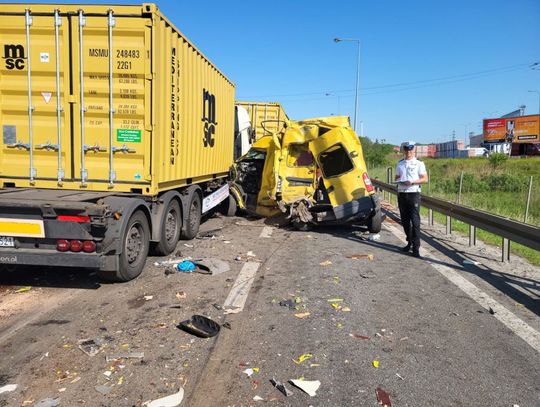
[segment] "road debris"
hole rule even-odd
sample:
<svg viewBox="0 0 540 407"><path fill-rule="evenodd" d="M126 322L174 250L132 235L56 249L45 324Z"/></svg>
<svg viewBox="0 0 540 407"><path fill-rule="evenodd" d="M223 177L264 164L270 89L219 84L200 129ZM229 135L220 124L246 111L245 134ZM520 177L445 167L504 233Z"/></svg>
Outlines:
<svg viewBox="0 0 540 407"><path fill-rule="evenodd" d="M98 354L103 347L104 343L101 339L95 338L97 339L87 339L79 340L78 343L78 348L87 355L91 357L92 357Z"/></svg>
<svg viewBox="0 0 540 407"><path fill-rule="evenodd" d="M1 387L0 388L0 394L8 392L11 392L17 389L18 385L16 384L7 384L9 385L5 385Z"/></svg>
<svg viewBox="0 0 540 407"><path fill-rule="evenodd" d="M312 397L316 396L316 392L322 383L318 380L313 381L301 380L300 379L296 380L293 379L289 381L289 382L303 391Z"/></svg>
<svg viewBox="0 0 540 407"><path fill-rule="evenodd" d="M489 307L489 313L492 315L496 314L495 313L495 311L491 308L493 307Z"/></svg>
<svg viewBox="0 0 540 407"><path fill-rule="evenodd" d="M287 397L293 395L293 392L286 388L286 386L282 383L274 378L273 377L270 381L275 388L276 388Z"/></svg>
<svg viewBox="0 0 540 407"><path fill-rule="evenodd" d="M174 407L178 406L182 402L184 395L184 390L182 387L177 393L149 402L142 403L148 407Z"/></svg>
<svg viewBox="0 0 540 407"><path fill-rule="evenodd" d="M221 326L230 330L232 330L232 327L230 323L228 322L226 322L221 325Z"/></svg>
<svg viewBox="0 0 540 407"><path fill-rule="evenodd" d="M406 380L398 373L396 373L396 375L399 379L404 380Z"/></svg>
<svg viewBox="0 0 540 407"><path fill-rule="evenodd" d="M312 314L309 312L305 312L301 313L298 313L294 314L294 316L300 319L304 319L308 317L308 316Z"/></svg>
<svg viewBox="0 0 540 407"><path fill-rule="evenodd" d="M109 394L112 390L112 388L111 386L101 385L99 386L95 386L95 390L99 392L100 394L105 395Z"/></svg>
<svg viewBox="0 0 540 407"><path fill-rule="evenodd" d="M189 260L185 260L179 263L174 266L178 271L189 273L194 271L196 269L196 265L191 261Z"/></svg>
<svg viewBox="0 0 540 407"><path fill-rule="evenodd" d="M264 401L265 399L257 395L253 397L253 401Z"/></svg>
<svg viewBox="0 0 540 407"><path fill-rule="evenodd" d="M143 359L145 355L144 352L131 352L127 353L122 353L114 355L108 356L106 356L106 361L109 362L113 362L122 359Z"/></svg>
<svg viewBox="0 0 540 407"><path fill-rule="evenodd" d="M370 253L366 254L354 254L347 257L350 259L357 260L362 259L366 259L371 261L374 259L374 255Z"/></svg>
<svg viewBox="0 0 540 407"><path fill-rule="evenodd" d="M260 368L255 367L253 368L248 368L243 371L248 377L250 377L255 373L259 373L260 369Z"/></svg>
<svg viewBox="0 0 540 407"><path fill-rule="evenodd" d="M55 407L59 405L61 399L59 398L45 398L47 399L43 399L34 404L34 407Z"/></svg>
<svg viewBox="0 0 540 407"><path fill-rule="evenodd" d="M249 251L245 254L249 257L256 257L255 253L253 251Z"/></svg>
<svg viewBox="0 0 540 407"><path fill-rule="evenodd" d="M378 368L379 366L379 361L377 360L373 360L372 364L374 368Z"/></svg>
<svg viewBox="0 0 540 407"><path fill-rule="evenodd" d="M318 263L322 266L327 266L332 265L332 262L328 260L327 260L325 261L324 261L320 263Z"/></svg>
<svg viewBox="0 0 540 407"><path fill-rule="evenodd" d="M309 353L305 353L301 355L295 360L294 358L293 361L294 363L299 364L300 364L306 360L307 360L313 357L313 354Z"/></svg>
<svg viewBox="0 0 540 407"><path fill-rule="evenodd" d="M466 259L464 261L463 259L463 264L466 265L481 265L481 263L477 261Z"/></svg>
<svg viewBox="0 0 540 407"><path fill-rule="evenodd" d="M176 293L175 297L178 299L185 299L187 298L187 294L183 291L180 291Z"/></svg>
<svg viewBox="0 0 540 407"><path fill-rule="evenodd" d="M33 288L30 286L25 286L27 287L22 287L14 291L16 293L22 293L30 291Z"/></svg>
<svg viewBox="0 0 540 407"><path fill-rule="evenodd" d="M153 295L146 295L143 297L145 301L149 301L153 299Z"/></svg>
<svg viewBox="0 0 540 407"><path fill-rule="evenodd" d="M370 241L379 241L381 236L380 235L379 233L371 233L373 234L369 234L367 239Z"/></svg>
<svg viewBox="0 0 540 407"><path fill-rule="evenodd" d="M372 339L368 336L362 335L350 333L350 334L348 335L357 339L368 340Z"/></svg>
<svg viewBox="0 0 540 407"><path fill-rule="evenodd" d="M384 407L392 407L392 405L388 393L381 388L377 386L376 392L376 396L378 403Z"/></svg>
<svg viewBox="0 0 540 407"><path fill-rule="evenodd" d="M177 327L182 330L186 332L202 338L207 338L212 337L218 334L220 330L220 325L214 321L204 316L200 315L193 315L190 320L182 321Z"/></svg>

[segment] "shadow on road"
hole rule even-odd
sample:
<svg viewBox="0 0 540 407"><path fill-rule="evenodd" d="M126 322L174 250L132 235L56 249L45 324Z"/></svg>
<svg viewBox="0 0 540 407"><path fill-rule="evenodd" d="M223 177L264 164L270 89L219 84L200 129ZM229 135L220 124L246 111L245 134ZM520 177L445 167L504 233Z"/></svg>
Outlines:
<svg viewBox="0 0 540 407"><path fill-rule="evenodd" d="M96 289L101 286L101 282L94 270L82 268L37 266L12 266L0 265L0 289L10 286L52 287L57 288Z"/></svg>

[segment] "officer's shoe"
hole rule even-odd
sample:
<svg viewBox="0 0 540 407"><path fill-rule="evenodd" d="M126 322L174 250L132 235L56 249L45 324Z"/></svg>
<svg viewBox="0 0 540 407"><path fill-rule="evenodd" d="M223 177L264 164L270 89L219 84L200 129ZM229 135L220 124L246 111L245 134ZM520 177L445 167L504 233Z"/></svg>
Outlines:
<svg viewBox="0 0 540 407"><path fill-rule="evenodd" d="M417 258L421 258L421 256L419 252L419 249L415 248L413 248L412 255L412 256Z"/></svg>
<svg viewBox="0 0 540 407"><path fill-rule="evenodd" d="M405 252L409 252L411 250L411 246L412 245L408 244L407 245L399 249L400 251Z"/></svg>

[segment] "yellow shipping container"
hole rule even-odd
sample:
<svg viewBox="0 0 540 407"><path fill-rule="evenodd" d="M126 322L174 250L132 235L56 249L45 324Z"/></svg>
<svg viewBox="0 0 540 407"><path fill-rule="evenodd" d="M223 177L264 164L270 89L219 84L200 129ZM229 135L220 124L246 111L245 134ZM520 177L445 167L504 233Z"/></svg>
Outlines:
<svg viewBox="0 0 540 407"><path fill-rule="evenodd" d="M283 121L287 121L290 120L280 103L274 102L253 102L237 101L236 104L245 108L249 115L250 121L255 132L255 138L256 140L264 136L279 132L283 129ZM282 122L280 126L280 121Z"/></svg>
<svg viewBox="0 0 540 407"><path fill-rule="evenodd" d="M131 192L154 196L163 191L226 176L233 160L234 126L234 85L150 3L137 6L87 5L3 4L0 14L0 119L2 134L0 149L0 186L123 192Z"/></svg>

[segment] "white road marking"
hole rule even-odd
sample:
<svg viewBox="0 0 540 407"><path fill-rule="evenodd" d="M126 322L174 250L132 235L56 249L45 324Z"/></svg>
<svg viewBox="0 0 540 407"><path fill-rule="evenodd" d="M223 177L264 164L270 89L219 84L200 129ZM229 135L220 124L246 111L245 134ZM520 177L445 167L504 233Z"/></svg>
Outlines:
<svg viewBox="0 0 540 407"><path fill-rule="evenodd" d="M264 226L261 232L259 237L262 238L270 238L272 234L273 230L273 228L268 226Z"/></svg>
<svg viewBox="0 0 540 407"><path fill-rule="evenodd" d="M260 266L260 263L254 262L245 263L238 276L223 306L226 314L238 313L243 310L249 293L250 288L254 280L256 272Z"/></svg>
<svg viewBox="0 0 540 407"><path fill-rule="evenodd" d="M440 261L440 260L430 252L421 247L420 252L430 264L434 268L451 282L472 298L476 302L487 310L491 308L494 312L493 316L496 318L538 352L540 352L540 333L527 324L518 317L462 276L455 270L442 264L429 262L429 258ZM403 234L394 226L385 223L384 227L401 240L404 241Z"/></svg>

